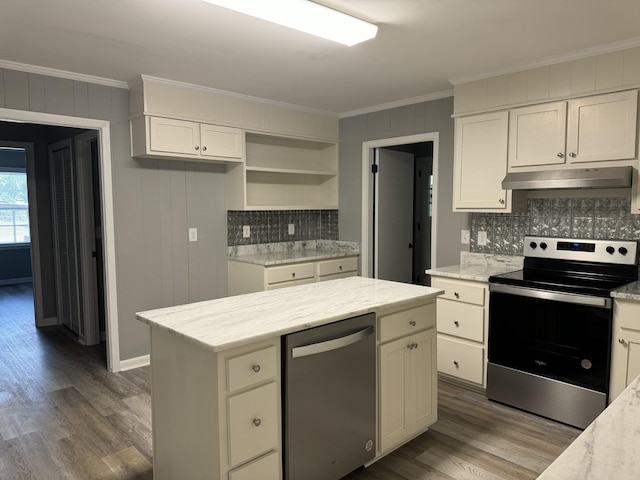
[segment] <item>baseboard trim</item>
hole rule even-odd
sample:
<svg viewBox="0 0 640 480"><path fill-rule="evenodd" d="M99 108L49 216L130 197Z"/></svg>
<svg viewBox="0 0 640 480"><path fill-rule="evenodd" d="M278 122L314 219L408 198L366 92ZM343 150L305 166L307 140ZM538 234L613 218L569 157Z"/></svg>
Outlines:
<svg viewBox="0 0 640 480"><path fill-rule="evenodd" d="M45 318L40 322L38 323L37 327L46 327L57 326L59 325L57 317L48 317L50 318Z"/></svg>
<svg viewBox="0 0 640 480"><path fill-rule="evenodd" d="M130 359L120 360L120 371L124 371L150 365L150 355L147 354L142 356L136 357Z"/></svg>
<svg viewBox="0 0 640 480"><path fill-rule="evenodd" d="M17 284L32 283L33 280L32 277L22 277L22 278L0 279L0 286L17 285Z"/></svg>

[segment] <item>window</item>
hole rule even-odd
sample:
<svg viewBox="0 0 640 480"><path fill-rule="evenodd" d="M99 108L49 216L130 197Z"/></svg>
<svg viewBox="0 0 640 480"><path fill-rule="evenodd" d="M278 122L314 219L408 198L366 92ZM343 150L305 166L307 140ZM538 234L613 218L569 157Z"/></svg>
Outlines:
<svg viewBox="0 0 640 480"><path fill-rule="evenodd" d="M26 172L26 159L24 149L0 148L0 245L30 243L30 234L28 204L28 194Z"/></svg>

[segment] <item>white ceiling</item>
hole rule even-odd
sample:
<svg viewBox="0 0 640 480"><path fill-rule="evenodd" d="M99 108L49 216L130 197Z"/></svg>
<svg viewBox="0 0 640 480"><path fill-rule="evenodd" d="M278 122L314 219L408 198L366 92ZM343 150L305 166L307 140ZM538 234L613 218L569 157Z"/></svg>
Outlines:
<svg viewBox="0 0 640 480"><path fill-rule="evenodd" d="M0 0L0 60L12 62L128 82L144 74L342 114L350 114L370 107L400 103L405 100L442 96L453 89L451 81L467 80L640 44L640 0L317 0L321 3L380 25L377 38L349 48L255 19L197 0Z"/></svg>

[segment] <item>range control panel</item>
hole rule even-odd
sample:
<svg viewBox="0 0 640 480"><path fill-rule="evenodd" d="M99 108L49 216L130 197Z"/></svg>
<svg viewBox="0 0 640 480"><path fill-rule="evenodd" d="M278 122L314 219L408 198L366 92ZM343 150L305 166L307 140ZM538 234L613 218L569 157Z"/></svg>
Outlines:
<svg viewBox="0 0 640 480"><path fill-rule="evenodd" d="M525 236L523 253L525 257L546 258L552 259L571 260L621 264L626 265L634 265L638 263L638 256L639 252L638 241L630 240L612 240L578 239L532 236Z"/></svg>

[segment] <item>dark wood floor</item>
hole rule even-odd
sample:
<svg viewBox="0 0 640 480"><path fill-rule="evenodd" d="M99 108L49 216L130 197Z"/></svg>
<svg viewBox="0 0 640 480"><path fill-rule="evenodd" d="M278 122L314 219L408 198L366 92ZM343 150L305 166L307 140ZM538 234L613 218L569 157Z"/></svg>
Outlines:
<svg viewBox="0 0 640 480"><path fill-rule="evenodd" d="M29 285L0 287L0 479L61 480L119 479L140 480L152 478L152 458L149 367L113 374L107 373L104 347L84 347L76 344L59 330L39 331L34 328L32 294ZM439 420L429 431L366 469L359 470L348 476L348 480L533 479L579 434L578 430L487 401L484 396L440 382L439 387Z"/></svg>

